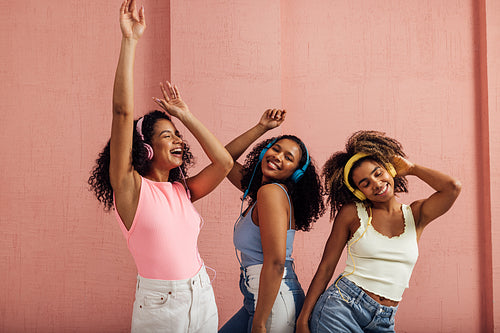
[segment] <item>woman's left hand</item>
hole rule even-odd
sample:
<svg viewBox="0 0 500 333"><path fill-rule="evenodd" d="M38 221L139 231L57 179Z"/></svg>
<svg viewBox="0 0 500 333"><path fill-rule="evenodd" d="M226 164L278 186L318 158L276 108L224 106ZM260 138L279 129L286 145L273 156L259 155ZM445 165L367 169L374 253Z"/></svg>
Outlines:
<svg viewBox="0 0 500 333"><path fill-rule="evenodd" d="M170 115L174 117L179 118L190 113L189 109L186 103L182 100L179 91L176 85L172 86L170 82L166 81L166 86L162 83L160 83L160 87L163 95L163 99L155 98L153 96L153 100L163 109Z"/></svg>
<svg viewBox="0 0 500 333"><path fill-rule="evenodd" d="M399 176L403 177L410 174L414 166L414 164L401 156L395 155L392 159L392 163L397 173L397 176Z"/></svg>

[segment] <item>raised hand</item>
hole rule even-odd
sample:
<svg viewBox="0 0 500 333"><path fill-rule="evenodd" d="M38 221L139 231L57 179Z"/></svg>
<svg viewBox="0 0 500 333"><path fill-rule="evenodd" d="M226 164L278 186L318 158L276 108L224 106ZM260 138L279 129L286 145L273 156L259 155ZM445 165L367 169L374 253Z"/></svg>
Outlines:
<svg viewBox="0 0 500 333"><path fill-rule="evenodd" d="M259 124L263 126L266 130L269 130L275 128L279 126L284 122L286 114L286 110L276 109L267 109L263 114L259 122Z"/></svg>
<svg viewBox="0 0 500 333"><path fill-rule="evenodd" d="M188 107L186 103L182 100L177 86L172 86L170 82L166 81L166 86L162 83L160 83L160 87L163 95L163 99L155 98L153 97L154 101L163 109L169 114L174 117L179 118L186 115L190 112Z"/></svg>
<svg viewBox="0 0 500 333"><path fill-rule="evenodd" d="M125 0L122 4L120 8L120 25L123 38L133 38L137 40L142 36L146 27L146 22L145 18L144 7L142 6L139 11L137 11L136 4L136 0Z"/></svg>
<svg viewBox="0 0 500 333"><path fill-rule="evenodd" d="M396 169L397 175L402 177L407 175L411 173L411 171L414 166L414 164L408 160L400 156L393 156L392 161L392 163L395 169Z"/></svg>

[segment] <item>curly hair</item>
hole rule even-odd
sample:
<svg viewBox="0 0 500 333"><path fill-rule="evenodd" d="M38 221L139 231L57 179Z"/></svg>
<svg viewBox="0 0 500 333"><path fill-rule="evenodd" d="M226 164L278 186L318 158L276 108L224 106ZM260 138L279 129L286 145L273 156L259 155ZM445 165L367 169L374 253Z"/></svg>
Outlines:
<svg viewBox="0 0 500 333"><path fill-rule="evenodd" d="M282 181L278 180L272 181L283 184L287 189L293 206L295 219L295 230L309 231L313 223L324 214L325 208L322 196L323 192L323 188L315 166L312 160L305 171L303 177L296 183L289 178ZM265 184L261 182L262 176L262 172L259 161L259 156L261 152L267 144L274 140L288 139L296 142L302 151L299 167L303 166L306 161L306 148L303 142L297 137L293 135L283 135L262 141L253 148L246 157L242 171L241 185L244 192L250 186L248 194L249 206L256 202L258 189ZM254 180L249 184L252 174L255 170Z"/></svg>
<svg viewBox="0 0 500 333"><path fill-rule="evenodd" d="M171 119L165 112L154 110L144 116L142 127L142 131L144 136L144 142L141 138L136 129L137 120L134 121L134 126L132 150L132 166L141 176L145 176L151 169L151 160L148 159L148 153L143 143L147 143L151 145L151 142L154 130L154 126L159 119L165 119L171 121ZM104 205L104 208L107 212L113 208L113 190L111 186L109 174L110 160L110 139L99 154L88 181L90 187L90 191L94 192L97 199ZM183 162L179 168L175 168L170 171L168 181L172 182L182 180L182 173L187 177L187 168L194 163L193 156L187 143L183 140L183 154L182 158Z"/></svg>
<svg viewBox="0 0 500 333"><path fill-rule="evenodd" d="M396 140L386 136L385 133L376 131L357 131L348 139L345 147L345 151L337 151L326 161L322 171L323 182L328 195L327 202L330 206L330 220L332 220L345 203L361 202L347 187L344 182L344 167L350 158L357 153L364 153L370 155L356 161L353 165L349 174L349 181L352 185L352 171L360 165L364 160L371 160L379 164L384 166L390 163L393 156L398 155L402 157L406 157L401 144ZM408 192L408 183L405 177L396 176L394 179L394 193ZM372 204L367 199L366 204Z"/></svg>

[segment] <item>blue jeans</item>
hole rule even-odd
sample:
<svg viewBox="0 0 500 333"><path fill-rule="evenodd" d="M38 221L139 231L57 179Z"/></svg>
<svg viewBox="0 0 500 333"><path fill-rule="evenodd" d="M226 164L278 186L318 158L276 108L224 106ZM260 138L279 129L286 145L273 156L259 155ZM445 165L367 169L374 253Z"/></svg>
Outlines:
<svg viewBox="0 0 500 333"><path fill-rule="evenodd" d="M318 300L311 316L310 327L312 333L321 332L374 332L394 332L395 315L398 307L383 306L374 300L355 284L346 278L338 277L337 282L338 288L333 284L324 292Z"/></svg>
<svg viewBox="0 0 500 333"><path fill-rule="evenodd" d="M285 270L277 297L273 306L272 311L266 323L266 328L268 333L283 332L288 332L293 333L295 329L295 323L303 304L305 297L304 292L298 280L293 268L293 262L287 261L285 265ZM251 332L252 325L258 294L258 289L262 265L254 265L241 269L240 280L240 289L244 297L243 306L219 331L219 333L238 333Z"/></svg>

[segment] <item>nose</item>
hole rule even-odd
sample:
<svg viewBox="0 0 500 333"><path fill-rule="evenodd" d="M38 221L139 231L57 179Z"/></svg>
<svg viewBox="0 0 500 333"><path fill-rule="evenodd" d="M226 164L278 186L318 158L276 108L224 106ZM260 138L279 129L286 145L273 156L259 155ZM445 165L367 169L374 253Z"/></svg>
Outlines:
<svg viewBox="0 0 500 333"><path fill-rule="evenodd" d="M374 180L373 182L374 186L374 190L380 190L378 189L382 188L383 184L383 181L379 180Z"/></svg>
<svg viewBox="0 0 500 333"><path fill-rule="evenodd" d="M182 138L178 137L180 136L175 135L174 138L174 143L178 143L182 144L183 142Z"/></svg>

